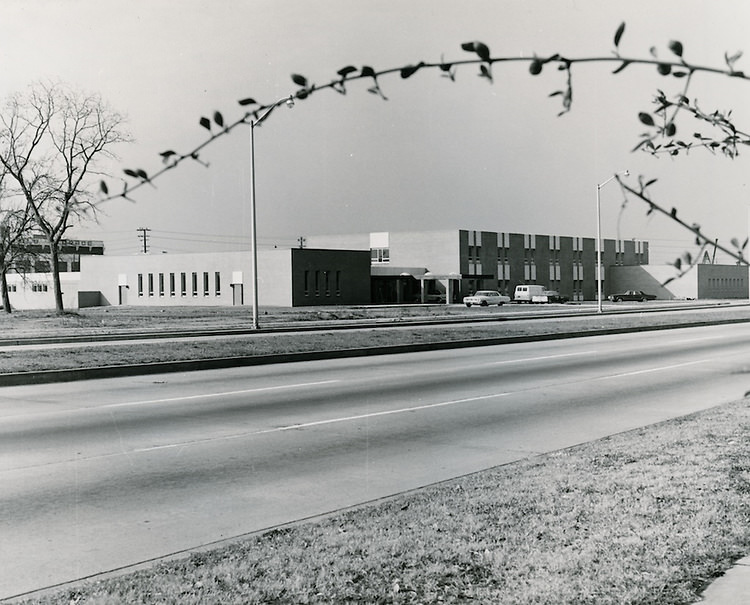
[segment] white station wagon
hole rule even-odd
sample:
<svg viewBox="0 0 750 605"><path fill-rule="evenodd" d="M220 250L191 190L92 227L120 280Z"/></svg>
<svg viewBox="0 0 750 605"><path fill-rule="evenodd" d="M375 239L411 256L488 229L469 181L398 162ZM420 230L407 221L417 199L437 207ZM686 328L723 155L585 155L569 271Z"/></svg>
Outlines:
<svg viewBox="0 0 750 605"><path fill-rule="evenodd" d="M492 305L496 305L501 306L506 303L510 303L511 298L496 291L481 290L470 296L463 297L463 302L467 307L471 307L473 305L485 306Z"/></svg>

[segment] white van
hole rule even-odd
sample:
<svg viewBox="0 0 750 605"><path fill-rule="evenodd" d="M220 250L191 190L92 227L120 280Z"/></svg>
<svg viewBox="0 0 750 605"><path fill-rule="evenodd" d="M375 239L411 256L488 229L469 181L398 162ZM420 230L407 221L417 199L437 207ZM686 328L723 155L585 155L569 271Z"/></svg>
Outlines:
<svg viewBox="0 0 750 605"><path fill-rule="evenodd" d="M541 285L517 285L514 294L514 302L522 302L531 303L534 296L542 296L545 291L545 287Z"/></svg>

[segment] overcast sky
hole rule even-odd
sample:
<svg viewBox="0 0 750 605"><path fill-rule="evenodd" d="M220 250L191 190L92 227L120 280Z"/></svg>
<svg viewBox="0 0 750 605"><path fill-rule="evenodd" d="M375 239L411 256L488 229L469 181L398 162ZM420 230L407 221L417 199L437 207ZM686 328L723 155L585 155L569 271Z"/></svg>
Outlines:
<svg viewBox="0 0 750 605"><path fill-rule="evenodd" d="M595 236L596 185L620 170L660 179L652 195L723 241L748 234L748 155L733 161L699 152L673 159L631 152L642 130L636 114L649 109L657 87L676 95L680 82L635 66L614 77L611 65L580 65L574 72L574 101L571 113L558 118L559 99L547 96L563 86L562 75L551 68L536 78L520 65L495 65L493 85L477 76L475 67L459 70L456 83L428 70L405 80L390 75L380 82L388 101L367 92L366 82L352 83L346 96L325 90L289 110L280 107L256 132L258 228L262 245L293 246L298 235L458 228ZM654 1L559 0L4 0L0 32L3 97L39 79L57 79L100 95L126 116L136 143L118 148L122 163L111 166L110 186L115 189L125 167L153 172L161 166L159 152L169 149L187 151L206 137L197 121L219 109L229 121L243 114L236 101L249 96L268 103L297 90L289 75L299 72L315 83L328 83L340 67L369 65L378 70L417 62L471 58L459 46L475 39L488 44L494 56L545 56L556 52L571 57L611 55L616 27L626 21L621 54L646 58L653 45L665 59L669 40L681 40L689 61L722 68L724 52L749 51L737 68L750 70L750 4L745 0L670 0ZM192 162L136 193L136 203L113 201L103 206L99 224L83 225L73 235L106 240L108 254L135 253L139 247L137 227L151 228L151 251L177 251L247 248L249 183L249 133L247 128L215 142L201 155L210 168ZM635 200L618 219L622 196L614 182L602 190L603 236L648 239L663 253L677 255L692 242L662 218L649 217ZM738 125L748 127L749 82L701 75L690 90L706 109L733 109ZM689 137L696 125L684 122L680 132Z"/></svg>

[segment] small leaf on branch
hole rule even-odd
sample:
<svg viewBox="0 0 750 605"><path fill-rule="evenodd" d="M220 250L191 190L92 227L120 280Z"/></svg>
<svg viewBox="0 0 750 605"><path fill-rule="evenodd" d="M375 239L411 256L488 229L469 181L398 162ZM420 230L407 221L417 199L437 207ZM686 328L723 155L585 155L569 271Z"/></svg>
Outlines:
<svg viewBox="0 0 750 605"><path fill-rule="evenodd" d="M136 178L138 177L137 173L133 170L129 169L124 169L123 171L126 175L131 177Z"/></svg>
<svg viewBox="0 0 750 605"><path fill-rule="evenodd" d="M214 114L214 121L219 127L223 127L224 125L224 119L222 115L218 110Z"/></svg>
<svg viewBox="0 0 750 605"><path fill-rule="evenodd" d="M210 120L206 117L201 117L200 122L199 120L200 125L210 131L211 129L211 124Z"/></svg>
<svg viewBox="0 0 750 605"><path fill-rule="evenodd" d="M475 42L475 51L480 58L485 61L490 61L491 54L488 46L481 42Z"/></svg>
<svg viewBox="0 0 750 605"><path fill-rule="evenodd" d="M542 72L543 64L541 60L535 58L529 65L529 72L533 75L538 75Z"/></svg>
<svg viewBox="0 0 750 605"><path fill-rule="evenodd" d="M488 78L489 82L493 80L492 75L489 69L486 65L482 64L480 67L480 77Z"/></svg>
<svg viewBox="0 0 750 605"><path fill-rule="evenodd" d="M251 98L246 98L239 101L238 100L239 105L244 106L255 104L257 103L255 99Z"/></svg>
<svg viewBox="0 0 750 605"><path fill-rule="evenodd" d="M739 242L736 238L732 238L730 241L731 245L738 249L740 248Z"/></svg>
<svg viewBox="0 0 750 605"><path fill-rule="evenodd" d="M631 62L629 61L623 61L621 65L612 72L613 74L617 74L624 70L625 68L631 64Z"/></svg>
<svg viewBox="0 0 750 605"><path fill-rule="evenodd" d="M671 72L671 65L670 65L666 63L660 63L657 67L657 71L662 75L669 75Z"/></svg>
<svg viewBox="0 0 750 605"><path fill-rule="evenodd" d="M677 217L677 209L674 207L671 208L670 214L671 218L676 219Z"/></svg>
<svg viewBox="0 0 750 605"><path fill-rule="evenodd" d="M406 66L401 69L400 74L402 79L407 79L419 70L425 63L421 62L416 65L410 65Z"/></svg>
<svg viewBox="0 0 750 605"><path fill-rule="evenodd" d="M474 42L469 42L461 44L462 50L469 52L473 52L477 54L483 61L490 61L490 52L489 47L485 44L481 42L476 41Z"/></svg>
<svg viewBox="0 0 750 605"><path fill-rule="evenodd" d="M168 150L164 152L162 152L159 154L162 158L162 160L164 163L168 162L171 157L177 154L176 153L176 152L172 150Z"/></svg>
<svg viewBox="0 0 750 605"><path fill-rule="evenodd" d="M676 55L681 58L683 54L683 46L681 42L677 41L670 41L668 45L669 49Z"/></svg>
<svg viewBox="0 0 750 605"><path fill-rule="evenodd" d="M678 271L681 269L682 265L682 260L681 258L677 258L673 263L673 265Z"/></svg>
<svg viewBox="0 0 750 605"><path fill-rule="evenodd" d="M665 134L670 137L674 136L676 133L676 125L672 122L670 122L665 128Z"/></svg>
<svg viewBox="0 0 750 605"><path fill-rule="evenodd" d="M350 74L357 71L356 67L350 65L343 68L337 71L337 74L343 78L345 78Z"/></svg>
<svg viewBox="0 0 750 605"><path fill-rule="evenodd" d="M306 87L308 83L307 79L303 76L298 74L293 74L292 73L291 78L294 83L299 86Z"/></svg>
<svg viewBox="0 0 750 605"><path fill-rule="evenodd" d="M108 192L108 187L105 181L101 180L100 183L100 190L106 195L108 195L109 191Z"/></svg>
<svg viewBox="0 0 750 605"><path fill-rule="evenodd" d="M645 112L640 112L638 115L640 121L645 125L650 126L654 126L655 124L653 119L651 115Z"/></svg>
<svg viewBox="0 0 750 605"><path fill-rule="evenodd" d="M622 22L617 29L614 38L614 43L615 47L618 47L626 26L625 22Z"/></svg>
<svg viewBox="0 0 750 605"><path fill-rule="evenodd" d="M376 77L376 73L374 69L372 67L368 66L363 66L361 69L361 75L364 77L371 77L375 78Z"/></svg>
<svg viewBox="0 0 750 605"><path fill-rule="evenodd" d="M136 172L137 177L142 179L144 180L148 180L148 176L146 172L144 170L140 169L139 168Z"/></svg>

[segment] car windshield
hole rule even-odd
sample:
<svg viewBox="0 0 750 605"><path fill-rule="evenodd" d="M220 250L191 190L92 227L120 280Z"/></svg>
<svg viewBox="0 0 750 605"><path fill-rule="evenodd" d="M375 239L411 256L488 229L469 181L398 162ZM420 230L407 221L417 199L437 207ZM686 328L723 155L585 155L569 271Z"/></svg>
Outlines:
<svg viewBox="0 0 750 605"><path fill-rule="evenodd" d="M496 296L497 294L496 292L490 291L480 291L475 295L480 296Z"/></svg>

